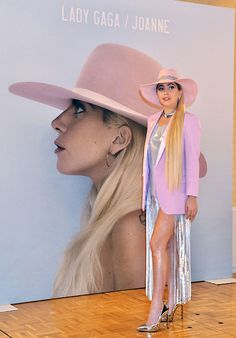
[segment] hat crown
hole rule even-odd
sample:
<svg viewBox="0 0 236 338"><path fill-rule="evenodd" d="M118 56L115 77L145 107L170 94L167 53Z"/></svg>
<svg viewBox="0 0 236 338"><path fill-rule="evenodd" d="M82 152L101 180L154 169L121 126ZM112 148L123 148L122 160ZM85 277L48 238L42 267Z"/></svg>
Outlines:
<svg viewBox="0 0 236 338"><path fill-rule="evenodd" d="M160 81L175 81L179 79L180 78L179 75L175 69L171 69L163 68L165 69L161 69L159 73L157 82L160 83L162 82Z"/></svg>
<svg viewBox="0 0 236 338"><path fill-rule="evenodd" d="M148 115L156 111L151 107L149 107L144 103L139 94L139 90L140 84L147 82L153 82L156 78L155 74L159 73L161 67L158 62L147 55L139 51L129 47L121 45L108 43L97 46L88 57L81 71L76 84L76 88L84 88L104 96L145 115Z"/></svg>
<svg viewBox="0 0 236 338"><path fill-rule="evenodd" d="M55 85L38 82L21 82L13 84L9 87L9 91L17 95L64 110L68 108L71 104L72 99L84 101L104 108L127 117L141 124L145 125L148 116L156 112L155 108L146 105L142 99L139 92L139 87L142 83L156 81L156 76L162 68L157 61L145 54L135 49L122 45L107 43L96 47L88 57L85 63L81 68L80 74L74 88L70 89L65 88Z"/></svg>

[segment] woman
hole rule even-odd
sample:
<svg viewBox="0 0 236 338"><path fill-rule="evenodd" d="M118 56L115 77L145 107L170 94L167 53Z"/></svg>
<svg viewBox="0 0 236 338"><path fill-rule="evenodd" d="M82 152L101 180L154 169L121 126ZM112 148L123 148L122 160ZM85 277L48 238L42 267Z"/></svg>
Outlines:
<svg viewBox="0 0 236 338"><path fill-rule="evenodd" d="M73 294L92 293L144 286L145 266L145 229L139 218L140 214L142 157L145 136L144 127L118 114L85 102L73 100L72 105L55 119L52 123L52 127L57 131L59 135L55 142L57 158L57 168L62 173L89 176L93 183L85 210L82 229L66 250L63 263L56 279L54 290L54 296Z"/></svg>
<svg viewBox="0 0 236 338"><path fill-rule="evenodd" d="M151 305L146 323L138 327L138 331L151 332L157 332L161 321L172 321L178 304L186 303L191 298L190 249L190 224L197 214L197 202L199 179L200 133L200 126L198 118L192 114L185 111L185 107L192 104L197 94L197 85L193 80L180 78L174 69L161 69L157 82L147 85L142 85L140 89L141 95L149 104L155 105L162 110L149 118L144 154L143 175L143 211L146 206L147 232L147 239L151 247L147 242L147 295L152 300ZM163 305L164 289L167 282L168 286L168 305Z"/></svg>
<svg viewBox="0 0 236 338"><path fill-rule="evenodd" d="M55 140L58 170L64 174L89 176L92 181L91 191L88 197L82 220L82 228L78 234L74 236L66 251L55 282L54 293L56 297L109 291L139 287L143 287L145 283L145 227L140 221L141 210L142 170L142 161L145 136L145 127L148 116L156 111L152 107L147 108L139 95L139 83L153 82L161 67L157 62L145 54L129 47L115 44L103 44L95 48L89 56L81 70L74 89L68 89L44 83L26 82L13 84L9 89L12 93L61 109L62 113L52 122L52 127L58 132L58 136Z"/></svg>

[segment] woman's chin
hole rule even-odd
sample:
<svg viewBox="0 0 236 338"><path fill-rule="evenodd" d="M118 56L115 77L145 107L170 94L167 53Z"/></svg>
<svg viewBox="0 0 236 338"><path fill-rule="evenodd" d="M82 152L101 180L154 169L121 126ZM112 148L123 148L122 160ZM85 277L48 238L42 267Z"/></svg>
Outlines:
<svg viewBox="0 0 236 338"><path fill-rule="evenodd" d="M86 170L81 169L77 168L73 168L63 165L62 165L59 163L57 163L57 171L62 174L67 175L73 175L86 176L90 176Z"/></svg>
<svg viewBox="0 0 236 338"><path fill-rule="evenodd" d="M74 168L72 167L66 166L65 163L61 163L59 160L57 163L57 171L62 174L65 175L76 175L89 177L92 180L95 185L99 185L100 183L104 181L108 174L107 169L106 171L107 168L103 169L105 168L99 170L97 167L95 171L95 169L90 167L89 168L84 166Z"/></svg>
<svg viewBox="0 0 236 338"><path fill-rule="evenodd" d="M162 105L164 109L166 108L171 109L175 109L176 105L177 104L169 103L166 103L162 104Z"/></svg>
<svg viewBox="0 0 236 338"><path fill-rule="evenodd" d="M78 173L73 171L72 169L64 166L60 165L60 163L57 163L57 169L59 173L66 175L78 175Z"/></svg>
<svg viewBox="0 0 236 338"><path fill-rule="evenodd" d="M57 171L62 174L67 175L71 175L71 173L63 169L57 167Z"/></svg>

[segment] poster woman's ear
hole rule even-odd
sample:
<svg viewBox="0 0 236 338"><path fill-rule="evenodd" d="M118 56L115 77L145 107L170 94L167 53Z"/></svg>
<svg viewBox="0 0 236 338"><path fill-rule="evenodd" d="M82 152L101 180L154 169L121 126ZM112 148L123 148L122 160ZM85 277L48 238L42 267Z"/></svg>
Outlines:
<svg viewBox="0 0 236 338"><path fill-rule="evenodd" d="M118 154L121 151L126 148L130 143L132 139L132 132L129 126L125 125L120 126L122 127L117 128L117 132L111 143L110 152L114 155Z"/></svg>

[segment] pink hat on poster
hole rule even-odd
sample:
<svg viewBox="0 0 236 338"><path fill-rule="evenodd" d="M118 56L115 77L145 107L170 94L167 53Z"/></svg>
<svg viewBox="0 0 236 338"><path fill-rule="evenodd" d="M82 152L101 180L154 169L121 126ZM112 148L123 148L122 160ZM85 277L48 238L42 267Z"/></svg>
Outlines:
<svg viewBox="0 0 236 338"><path fill-rule="evenodd" d="M21 82L13 84L9 87L9 91L14 94L55 107L64 110L68 108L71 103L72 99L76 99L100 106L129 118L141 124L146 125L147 118L150 114L155 113L155 109L146 106L139 94L139 87L141 83L154 81L161 68L158 62L147 55L139 51L126 46L108 43L97 46L88 57L80 72L74 88L70 89L51 84L36 82Z"/></svg>
<svg viewBox="0 0 236 338"><path fill-rule="evenodd" d="M145 83L153 83L162 68L159 63L147 55L135 49L122 45L108 43L97 46L88 57L80 72L74 88L70 89L46 83L36 82L20 82L12 84L8 89L11 93L63 110L67 109L71 104L73 99L84 101L88 103L94 104L122 115L142 125L146 125L148 116L156 112L155 108L146 105L139 92L140 84ZM207 169L206 160L201 153L200 160L200 177L205 176Z"/></svg>

